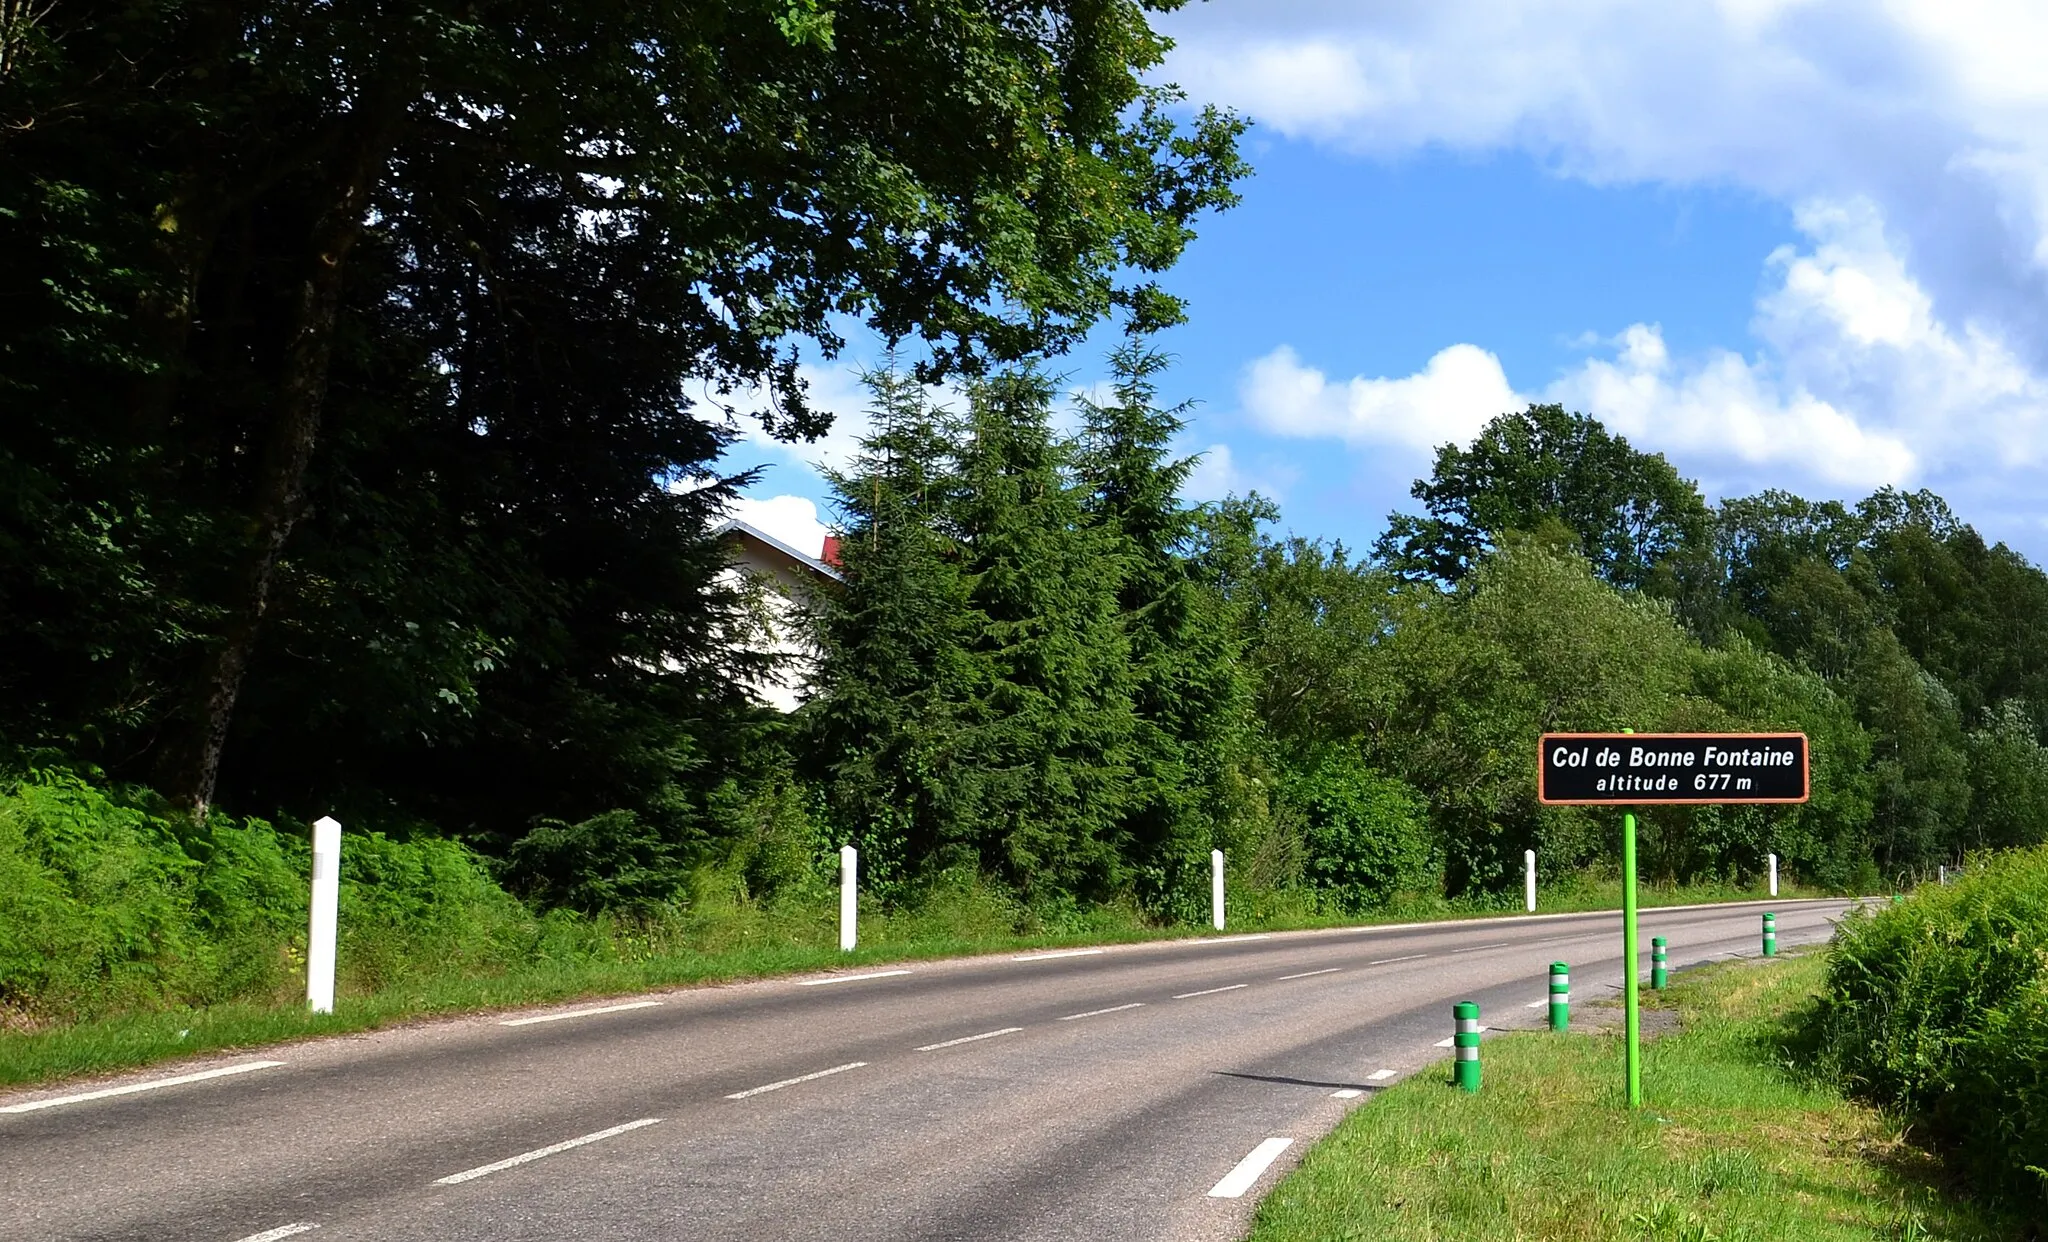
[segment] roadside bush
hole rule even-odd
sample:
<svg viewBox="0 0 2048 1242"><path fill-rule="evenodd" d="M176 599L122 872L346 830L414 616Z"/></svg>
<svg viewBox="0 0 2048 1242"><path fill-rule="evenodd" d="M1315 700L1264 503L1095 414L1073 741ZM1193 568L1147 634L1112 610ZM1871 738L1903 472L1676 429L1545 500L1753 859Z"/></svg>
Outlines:
<svg viewBox="0 0 2048 1242"><path fill-rule="evenodd" d="M21 1024L88 1019L118 1012L281 998L302 986L311 849L303 833L218 815L199 826L66 772L37 772L0 786L0 1020ZM346 834L340 887L341 983L366 990L429 973L499 970L534 955L547 939L545 925L495 883L479 858L458 843L432 838L400 841L374 832Z"/></svg>
<svg viewBox="0 0 2048 1242"><path fill-rule="evenodd" d="M1956 884L1920 890L1909 902L1847 921L1840 930L1817 1023L1825 1055L1846 1086L1914 1117L1937 1143L1953 1151L1962 1170L1986 1192L2048 1207L2048 1081L2048 848L1982 859Z"/></svg>
<svg viewBox="0 0 2048 1242"><path fill-rule="evenodd" d="M1425 807L1420 796L1404 782L1376 771L1351 756L1331 756L1298 780L1292 794L1303 818L1304 874L1315 886L1326 891L1339 910L1356 914L1384 906L1399 890L1420 888L1432 880L1432 853Z"/></svg>

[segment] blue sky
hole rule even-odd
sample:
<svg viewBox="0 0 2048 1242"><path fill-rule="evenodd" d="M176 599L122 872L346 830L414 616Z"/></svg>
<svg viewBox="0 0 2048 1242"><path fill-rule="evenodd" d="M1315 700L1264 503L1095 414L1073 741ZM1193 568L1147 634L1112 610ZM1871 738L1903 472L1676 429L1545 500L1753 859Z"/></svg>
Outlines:
<svg viewBox="0 0 2048 1242"><path fill-rule="evenodd" d="M1199 402L1185 445L1206 458L1189 491L1198 500L1255 487L1279 500L1289 530L1368 544L1442 441L1466 441L1487 417L1535 400L1562 400L1669 458L1714 498L1769 487L1854 499L1882 483L1935 488L1986 534L2048 559L2048 508L2037 485L2048 456L2048 127L2048 6L1978 0L1842 4L1819 0L1661 0L1653 4L1551 0L1388 0L1371 6L1311 0L1214 0L1166 19L1179 44L1164 76L1253 118L1244 205L1210 221L1168 284L1191 301L1191 321L1160 341L1178 360L1165 395ZM811 540L823 483L808 463L843 456L860 426L855 368L874 355L858 343L842 363L810 372L818 400L843 416L832 437L814 446L741 445L728 464L767 466L742 514L798 543ZM1101 379L1101 355L1085 350L1065 362L1077 385Z"/></svg>

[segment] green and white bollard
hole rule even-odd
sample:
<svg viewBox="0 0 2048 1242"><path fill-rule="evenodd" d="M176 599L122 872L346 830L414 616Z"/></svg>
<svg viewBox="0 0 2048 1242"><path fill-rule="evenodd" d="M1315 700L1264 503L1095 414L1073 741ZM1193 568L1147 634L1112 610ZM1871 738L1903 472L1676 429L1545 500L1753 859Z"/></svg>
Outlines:
<svg viewBox="0 0 2048 1242"><path fill-rule="evenodd" d="M1548 1010L1550 1029L1555 1032L1567 1031L1569 1020L1570 988L1569 965L1560 961L1551 963L1549 978Z"/></svg>
<svg viewBox="0 0 2048 1242"><path fill-rule="evenodd" d="M1762 917L1762 951L1764 956L1769 957L1777 956L1777 943L1775 923L1775 914L1766 912Z"/></svg>
<svg viewBox="0 0 2048 1242"><path fill-rule="evenodd" d="M1665 937L1654 937L1652 941L1652 989L1661 991L1666 988L1668 980L1667 957L1667 943Z"/></svg>
<svg viewBox="0 0 2048 1242"><path fill-rule="evenodd" d="M1466 1001L1454 1004L1455 1027L1453 1040L1455 1049L1454 1085L1468 1092L1477 1093L1481 1086L1481 1066L1479 1053L1480 1035L1480 1006L1475 1002Z"/></svg>

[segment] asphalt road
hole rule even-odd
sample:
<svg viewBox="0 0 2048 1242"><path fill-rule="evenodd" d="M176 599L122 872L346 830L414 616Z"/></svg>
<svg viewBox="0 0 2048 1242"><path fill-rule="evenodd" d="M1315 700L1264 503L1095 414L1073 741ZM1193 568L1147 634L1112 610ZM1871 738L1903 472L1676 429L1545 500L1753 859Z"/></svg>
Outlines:
<svg viewBox="0 0 2048 1242"><path fill-rule="evenodd" d="M1576 1001L1613 995L1622 982L1619 917L1611 913L1218 939L981 958L664 993L590 1005L427 1023L0 1097L0 1238L268 1242L318 1230L318 1240L786 1239L1224 1240L1242 1234L1256 1201L1315 1139L1389 1081L1445 1058L1452 1001L1477 999L1489 1028L1539 1026L1549 961L1570 961ZM1759 905L1648 912L1641 918L1644 972L1652 934L1670 938L1672 967L1759 950ZM1849 902L1776 902L1780 945L1823 940ZM265 1062L280 1063L152 1089L27 1108L80 1093ZM1238 1198L1210 1193L1234 1180Z"/></svg>

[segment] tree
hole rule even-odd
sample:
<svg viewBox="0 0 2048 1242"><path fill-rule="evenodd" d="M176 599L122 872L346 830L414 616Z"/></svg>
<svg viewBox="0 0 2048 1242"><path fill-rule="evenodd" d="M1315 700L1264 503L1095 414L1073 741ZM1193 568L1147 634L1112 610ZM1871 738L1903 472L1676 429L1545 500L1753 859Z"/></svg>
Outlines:
<svg viewBox="0 0 2048 1242"><path fill-rule="evenodd" d="M815 681L817 696L807 707L813 741L805 748L848 836L885 873L931 857L949 842L972 848L971 826L978 810L967 740L983 677L971 653L982 620L974 614L952 507L960 487L953 458L955 421L930 406L920 386L901 372L889 370L869 374L872 429L849 471L831 476L842 526L842 588L818 601L816 618L821 656Z"/></svg>
<svg viewBox="0 0 2048 1242"><path fill-rule="evenodd" d="M1493 418L1466 450L1451 444L1440 446L1430 479L1416 481L1411 493L1424 504L1428 516L1394 514L1375 549L1375 559L1408 577L1457 584L1509 532L1532 533L1552 518L1577 536L1583 552L1603 580L1622 587L1643 588L1659 564L1706 534L1706 508L1694 484L1682 478L1662 455L1641 453L1593 419L1555 405L1531 405L1525 412Z"/></svg>
<svg viewBox="0 0 2048 1242"><path fill-rule="evenodd" d="M979 624L971 650L980 678L967 745L980 787L974 836L980 863L1029 891L1108 896L1126 883L1121 827L1131 791L1134 681L1130 645L1117 604L1127 570L1111 533L1086 518L1082 490L1068 479L1074 454L1050 432L1052 383L1038 370L1019 369L994 376L970 388L972 405L959 454L959 496L952 509L971 604Z"/></svg>
<svg viewBox="0 0 2048 1242"><path fill-rule="evenodd" d="M396 419L491 429L571 392L542 373L623 347L639 355L643 399L560 411L592 425L584 445L624 478L650 420L685 416L687 386L707 386L721 404L759 382L777 435L816 434L792 342L837 350L839 315L924 346L923 378L1063 349L1112 312L1147 330L1181 313L1154 278L1180 255L1197 214L1233 202L1238 122L1213 111L1180 128L1166 117L1174 92L1142 81L1166 50L1140 3L1001 5L945 0L911 6L748 0L679 6L478 4L457 15L410 4L236 5L200 0L64 8L0 81L0 128L9 154L0 187L0 383L29 415L0 432L6 472L29 496L8 520L7 593L47 602L92 600L91 582L118 581L144 615L61 629L14 617L12 632L106 688L81 711L37 700L19 715L60 730L114 732L107 749L151 767L180 801L204 809L263 628L289 584L293 537L315 505L323 458L369 408ZM661 478L701 473L716 443L671 441ZM134 636L143 654L94 677L95 653ZM566 290L529 283L543 266L575 272Z"/></svg>
<svg viewBox="0 0 2048 1242"><path fill-rule="evenodd" d="M1184 427L1188 406L1158 407L1156 378L1168 364L1163 354L1129 339L1112 354L1113 400L1103 403L1082 399L1084 426L1076 467L1087 516L1108 542L1121 584L1116 598L1130 649L1135 730L1130 750L1133 776L1120 833L1148 904L1189 915L1205 898L1209 850L1220 845L1241 800L1253 725L1236 632L1222 596L1202 580L1191 560L1198 513L1179 498L1195 459L1172 457L1170 442Z"/></svg>

